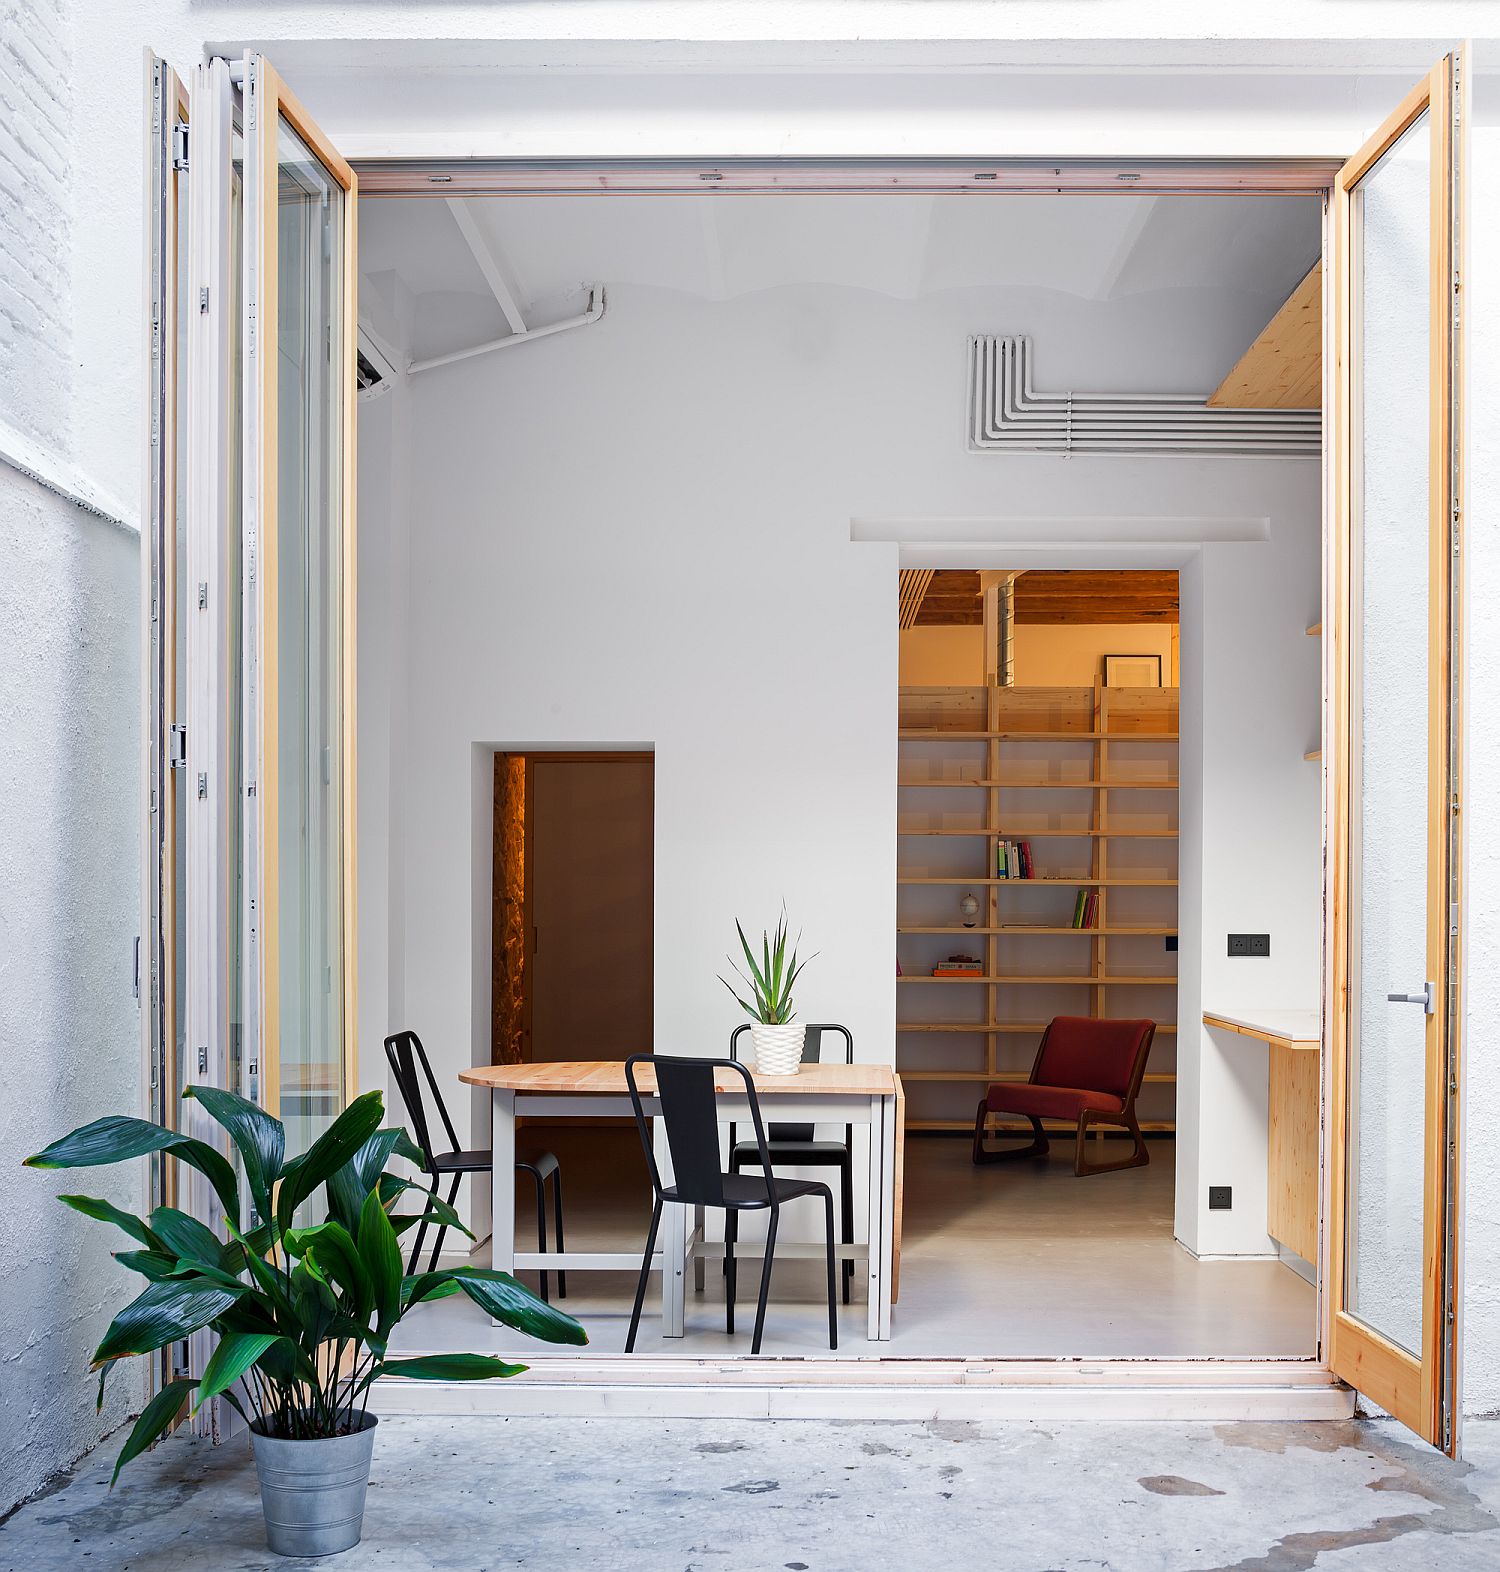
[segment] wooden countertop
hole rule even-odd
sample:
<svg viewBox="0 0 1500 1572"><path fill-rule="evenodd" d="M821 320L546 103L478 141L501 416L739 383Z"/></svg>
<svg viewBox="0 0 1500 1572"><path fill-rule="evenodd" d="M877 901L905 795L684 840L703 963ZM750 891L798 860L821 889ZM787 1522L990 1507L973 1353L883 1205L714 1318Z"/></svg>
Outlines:
<svg viewBox="0 0 1500 1572"><path fill-rule="evenodd" d="M629 1095L622 1062L558 1062L474 1067L460 1072L459 1079L467 1084L522 1093L616 1095ZM821 1063L805 1065L798 1074L786 1076L751 1075L759 1096L796 1095L894 1096L897 1079L891 1066L861 1064ZM716 1089L727 1094L743 1090L741 1078L726 1070L716 1080ZM642 1066L637 1079L643 1095L654 1093L654 1078L649 1067Z"/></svg>
<svg viewBox="0 0 1500 1572"><path fill-rule="evenodd" d="M1267 1009L1263 1010L1227 1012L1204 1011L1203 1024L1256 1039L1272 1045L1300 1051L1319 1052L1321 1045L1321 1020L1318 1010Z"/></svg>

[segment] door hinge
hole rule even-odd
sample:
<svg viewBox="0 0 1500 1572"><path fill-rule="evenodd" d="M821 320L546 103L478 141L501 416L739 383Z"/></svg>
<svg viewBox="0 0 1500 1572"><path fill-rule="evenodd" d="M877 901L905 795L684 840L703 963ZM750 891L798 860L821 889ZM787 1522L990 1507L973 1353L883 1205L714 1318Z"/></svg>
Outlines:
<svg viewBox="0 0 1500 1572"><path fill-rule="evenodd" d="M185 768L187 760L187 730L185 725L174 724L170 727L169 738L169 767L175 769Z"/></svg>
<svg viewBox="0 0 1500 1572"><path fill-rule="evenodd" d="M186 123L178 122L173 126L172 145L172 168L177 171L186 171L189 166L189 128Z"/></svg>

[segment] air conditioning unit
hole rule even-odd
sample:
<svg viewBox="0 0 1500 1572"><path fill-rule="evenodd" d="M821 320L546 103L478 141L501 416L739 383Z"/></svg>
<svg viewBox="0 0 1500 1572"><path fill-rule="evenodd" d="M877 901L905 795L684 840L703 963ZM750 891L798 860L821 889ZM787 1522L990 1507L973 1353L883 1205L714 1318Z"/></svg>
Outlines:
<svg viewBox="0 0 1500 1572"><path fill-rule="evenodd" d="M388 391L398 374L396 355L361 324L358 329L356 365L358 398L362 400L373 399Z"/></svg>

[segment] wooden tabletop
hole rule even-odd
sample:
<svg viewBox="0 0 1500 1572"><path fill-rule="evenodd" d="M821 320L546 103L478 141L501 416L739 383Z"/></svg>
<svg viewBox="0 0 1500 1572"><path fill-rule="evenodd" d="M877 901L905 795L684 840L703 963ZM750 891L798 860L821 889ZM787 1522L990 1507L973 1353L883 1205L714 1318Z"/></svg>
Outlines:
<svg viewBox="0 0 1500 1572"><path fill-rule="evenodd" d="M460 1072L459 1080L468 1084L523 1093L628 1095L622 1062L557 1062L480 1066ZM896 1075L890 1066L863 1064L821 1063L805 1065L798 1074L786 1076L751 1074L759 1096L794 1095L892 1096L896 1089ZM733 1071L720 1071L715 1088L724 1093L743 1092L743 1082ZM643 1094L654 1094L655 1079L649 1066L640 1066L636 1079Z"/></svg>
<svg viewBox="0 0 1500 1572"><path fill-rule="evenodd" d="M1275 1045L1301 1051L1319 1051L1321 1044L1321 1020L1318 1010L1257 1009L1252 1011L1240 1010L1233 1012L1205 1011L1203 1017L1205 1024Z"/></svg>

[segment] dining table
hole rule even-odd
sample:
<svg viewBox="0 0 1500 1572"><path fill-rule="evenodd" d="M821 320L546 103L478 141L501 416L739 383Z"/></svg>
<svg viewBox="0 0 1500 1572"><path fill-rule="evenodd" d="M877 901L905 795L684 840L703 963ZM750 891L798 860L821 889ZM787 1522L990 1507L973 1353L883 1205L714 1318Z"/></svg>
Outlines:
<svg viewBox="0 0 1500 1572"><path fill-rule="evenodd" d="M864 1239L838 1245L838 1256L855 1261L867 1283L867 1339L877 1341L890 1339L899 1165L898 1129L900 1082L890 1065L805 1063L796 1074L770 1075L752 1070L753 1084L766 1121L854 1126L856 1194L863 1189ZM461 1082L490 1093L492 1166L486 1195L483 1175L476 1175L476 1234L481 1238L488 1222L493 1267L498 1270L639 1271L642 1250L517 1250L513 1204L493 1204L493 1176L513 1173L518 1117L533 1121L634 1117L622 1060L543 1062L476 1066L460 1073ZM723 1243L706 1238L704 1208L667 1204L652 1266L660 1271L664 1336L683 1337L689 1269L701 1289L705 1261L722 1259ZM749 1123L749 1101L739 1077L726 1070L716 1082L720 1121ZM638 1074L644 1112L655 1118L660 1113L649 1065L641 1065ZM654 1143L665 1183L670 1183L670 1155L658 1121ZM776 1248L779 1257L815 1250L787 1240ZM753 1257L758 1246L747 1238L735 1253ZM651 1195L643 1191L642 1237Z"/></svg>

